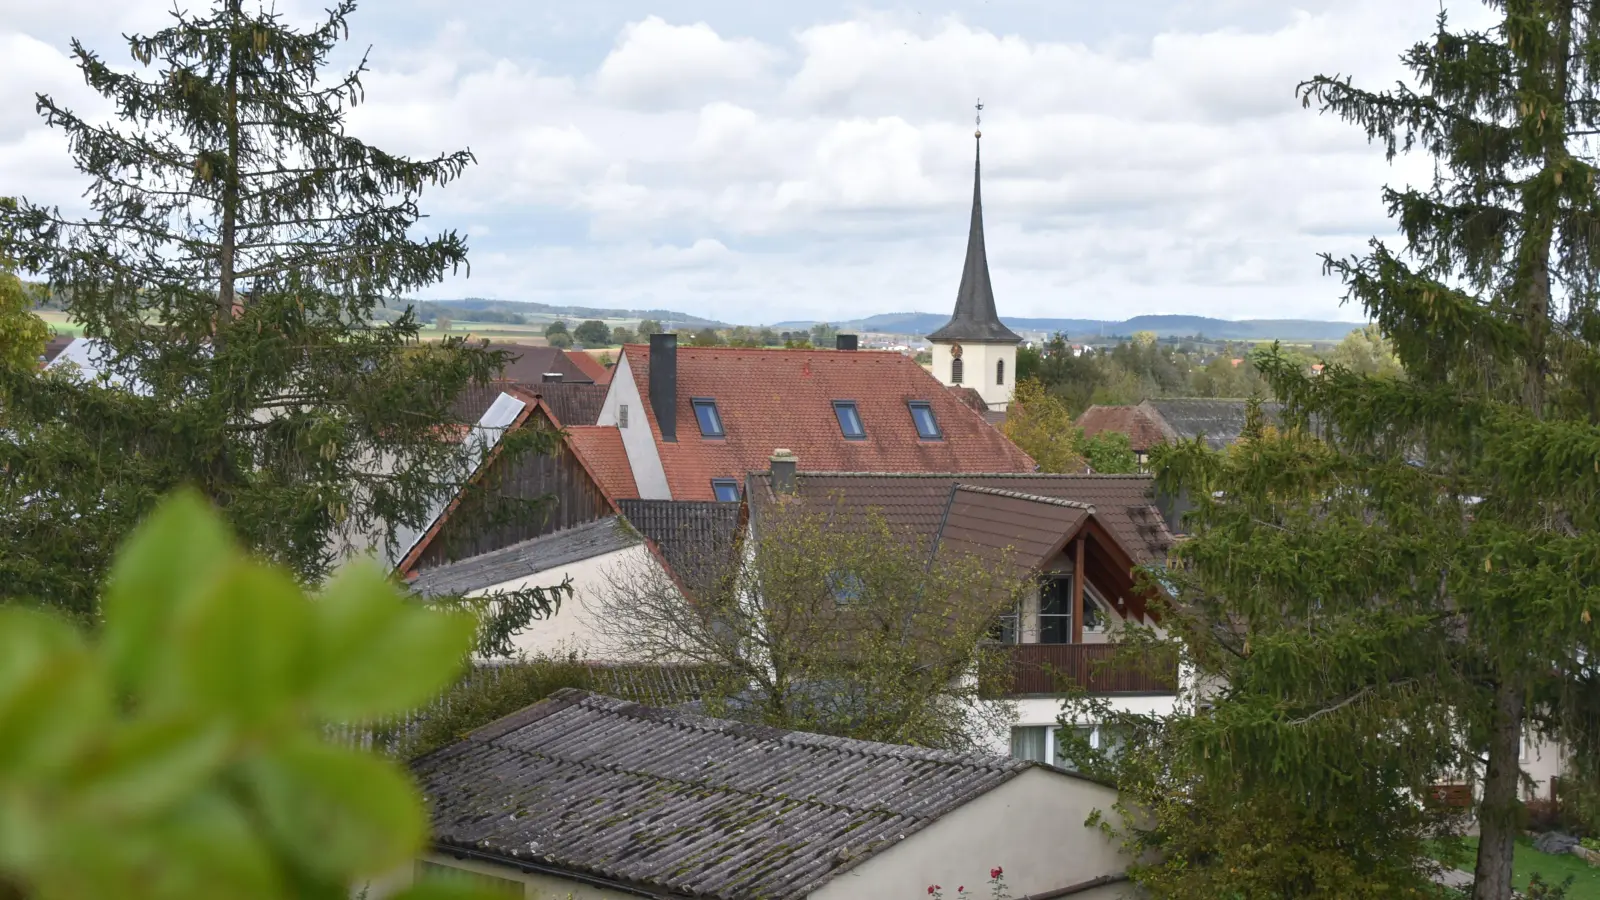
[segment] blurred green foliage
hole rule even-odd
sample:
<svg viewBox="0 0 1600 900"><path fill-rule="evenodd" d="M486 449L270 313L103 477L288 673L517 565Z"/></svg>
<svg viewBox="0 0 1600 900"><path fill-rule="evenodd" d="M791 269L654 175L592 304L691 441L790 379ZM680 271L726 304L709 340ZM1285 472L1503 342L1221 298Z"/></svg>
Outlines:
<svg viewBox="0 0 1600 900"><path fill-rule="evenodd" d="M186 492L164 502L119 550L104 596L104 626L91 636L52 614L14 606L0 608L0 829L0 897L75 900L79 898L346 898L354 886L404 867L422 849L427 829L421 798L405 772L391 761L328 742L328 723L393 715L426 701L456 678L474 641L473 616L432 610L407 601L375 566L349 565L317 595L307 596L286 571L247 558L199 495ZM464 896L458 887L410 888L402 898Z"/></svg>

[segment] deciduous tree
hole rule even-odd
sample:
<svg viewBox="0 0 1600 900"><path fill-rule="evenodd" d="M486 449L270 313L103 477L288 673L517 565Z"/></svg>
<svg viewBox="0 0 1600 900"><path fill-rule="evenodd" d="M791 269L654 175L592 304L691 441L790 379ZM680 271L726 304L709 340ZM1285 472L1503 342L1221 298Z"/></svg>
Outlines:
<svg viewBox="0 0 1600 900"><path fill-rule="evenodd" d="M587 346L607 346L612 341L611 330L604 322L597 320L588 320L578 325L571 334L575 340Z"/></svg>
<svg viewBox="0 0 1600 900"><path fill-rule="evenodd" d="M648 559L612 571L595 613L609 651L617 658L646 662L697 663L726 674L722 688L706 701L710 712L776 726L886 742L958 749L992 745L998 731L1009 727L1011 710L1004 703L980 699L978 674L997 663L996 649L984 641L1000 615L1016 608L1025 583L1007 564L951 554L932 557L929 543L895 529L875 510L862 515L786 502L762 509L755 543L679 563L676 581Z"/></svg>
<svg viewBox="0 0 1600 900"><path fill-rule="evenodd" d="M1081 432L1073 423L1072 416L1065 403L1049 393L1041 382L1031 377L1018 381L1002 427L1006 436L1032 457L1044 473L1071 473L1084 471L1086 465L1080 442Z"/></svg>

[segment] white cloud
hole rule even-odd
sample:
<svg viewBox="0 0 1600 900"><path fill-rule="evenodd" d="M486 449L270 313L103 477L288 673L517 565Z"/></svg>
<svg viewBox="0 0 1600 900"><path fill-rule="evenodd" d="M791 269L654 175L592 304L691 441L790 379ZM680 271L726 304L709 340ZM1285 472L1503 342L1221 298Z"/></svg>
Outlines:
<svg viewBox="0 0 1600 900"><path fill-rule="evenodd" d="M439 286L433 296L471 295L617 306L665 306L736 321L855 316L880 311L948 309L959 274L971 190L973 98L984 97L984 194L990 258L1000 309L1008 315L1088 316L1184 311L1227 316L1356 315L1337 306L1338 285L1320 276L1316 252L1353 253L1372 233L1391 233L1377 190L1383 183L1425 180L1426 161L1387 163L1356 128L1300 108L1293 86L1316 71L1352 73L1359 82L1382 88L1400 74L1395 57L1430 27L1434 0L1356 1L1190 30L1134 25L1111 41L1046 40L953 15L803 13L804 7L769 7L765 42L748 37L726 15L687 20L641 6L607 45L562 61L504 51L471 8L416 4L427 17L374 47L366 101L349 117L352 133L397 152L423 156L470 146L479 162L457 185L423 194L430 227L459 227L473 238L472 279ZM37 200L68 203L82 190L62 157L59 137L41 130L32 112L32 90L82 90L57 22L39 14L0 20L0 181ZM133 30L161 26L145 12ZM400 6L383 24L399 29Z"/></svg>
<svg viewBox="0 0 1600 900"><path fill-rule="evenodd" d="M613 51L602 61L594 80L599 96L629 106L645 109L696 101L711 91L724 90L762 78L778 55L772 48L751 39L725 39L703 21L689 25L672 25L653 15L626 26Z"/></svg>

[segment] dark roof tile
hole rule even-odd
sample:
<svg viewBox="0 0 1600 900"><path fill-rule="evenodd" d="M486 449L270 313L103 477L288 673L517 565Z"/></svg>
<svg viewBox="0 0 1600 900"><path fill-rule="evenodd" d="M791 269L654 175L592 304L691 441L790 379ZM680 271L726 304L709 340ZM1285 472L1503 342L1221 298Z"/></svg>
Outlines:
<svg viewBox="0 0 1600 900"><path fill-rule="evenodd" d="M930 540L939 534L956 485L1000 489L1012 494L1071 501L1092 506L1096 520L1113 536L1136 565L1161 562L1173 540L1158 510L1153 505L1153 479L1146 475L946 473L936 474L803 472L795 476L800 497L814 503L837 503L858 509L875 508L889 525ZM748 490L757 518L762 504L773 498L769 473L752 473Z"/></svg>
<svg viewBox="0 0 1600 900"><path fill-rule="evenodd" d="M737 544L740 510L739 503L707 501L647 500L619 500L619 506L627 520L639 533L656 545L668 565L686 586L697 588L726 572Z"/></svg>

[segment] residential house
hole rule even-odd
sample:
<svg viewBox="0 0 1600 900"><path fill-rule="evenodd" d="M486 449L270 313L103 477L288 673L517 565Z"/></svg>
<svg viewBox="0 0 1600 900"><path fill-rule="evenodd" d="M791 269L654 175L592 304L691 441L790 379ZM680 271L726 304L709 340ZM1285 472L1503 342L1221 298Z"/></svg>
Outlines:
<svg viewBox="0 0 1600 900"><path fill-rule="evenodd" d="M1057 762L1055 727L1067 678L1125 710L1153 713L1171 711L1177 698L1177 658L1150 659L1148 666L1113 663L1116 632L1130 622L1160 630L1148 593L1136 578L1136 566L1162 567L1173 538L1156 504L1149 476L946 473L895 474L798 471L796 460L778 459L770 470L749 475L750 528L760 530L762 508L786 496L833 509L875 510L888 525L942 553L964 553L995 561L1005 558L1036 582L1036 588L996 631L1010 658L1009 669L991 690L1015 704L1018 714L1011 736L1011 752L1019 758ZM1109 744L1114 736L1100 733L1098 723L1086 722L1092 744Z"/></svg>
<svg viewBox="0 0 1600 900"><path fill-rule="evenodd" d="M522 428L561 429L562 422L544 396L513 389L500 394L462 441L471 482L502 509L527 504L519 516L457 516L462 498L440 503L423 528L403 534L392 564L396 573L416 594L484 596L570 582L574 592L553 618L539 622L515 639L517 649L527 653L601 659L607 656L597 637L591 610L599 593L607 590L614 574L658 566L683 585L691 566L707 552L732 553L741 508L735 502L639 500L617 427L572 426L562 429L560 444L554 453L505 455L498 452L505 435Z"/></svg>
<svg viewBox="0 0 1600 900"><path fill-rule="evenodd" d="M991 871L1001 870L1012 896L1111 899L1126 891L1126 862L1115 839L1088 823L1094 810L1109 810L1117 797L1110 787L1037 762L867 742L726 721L567 689L412 762L430 809L433 845L414 867L373 888L381 897L422 875L454 877L516 897L827 900L924 897L935 884L951 897L959 887L986 895Z"/></svg>

